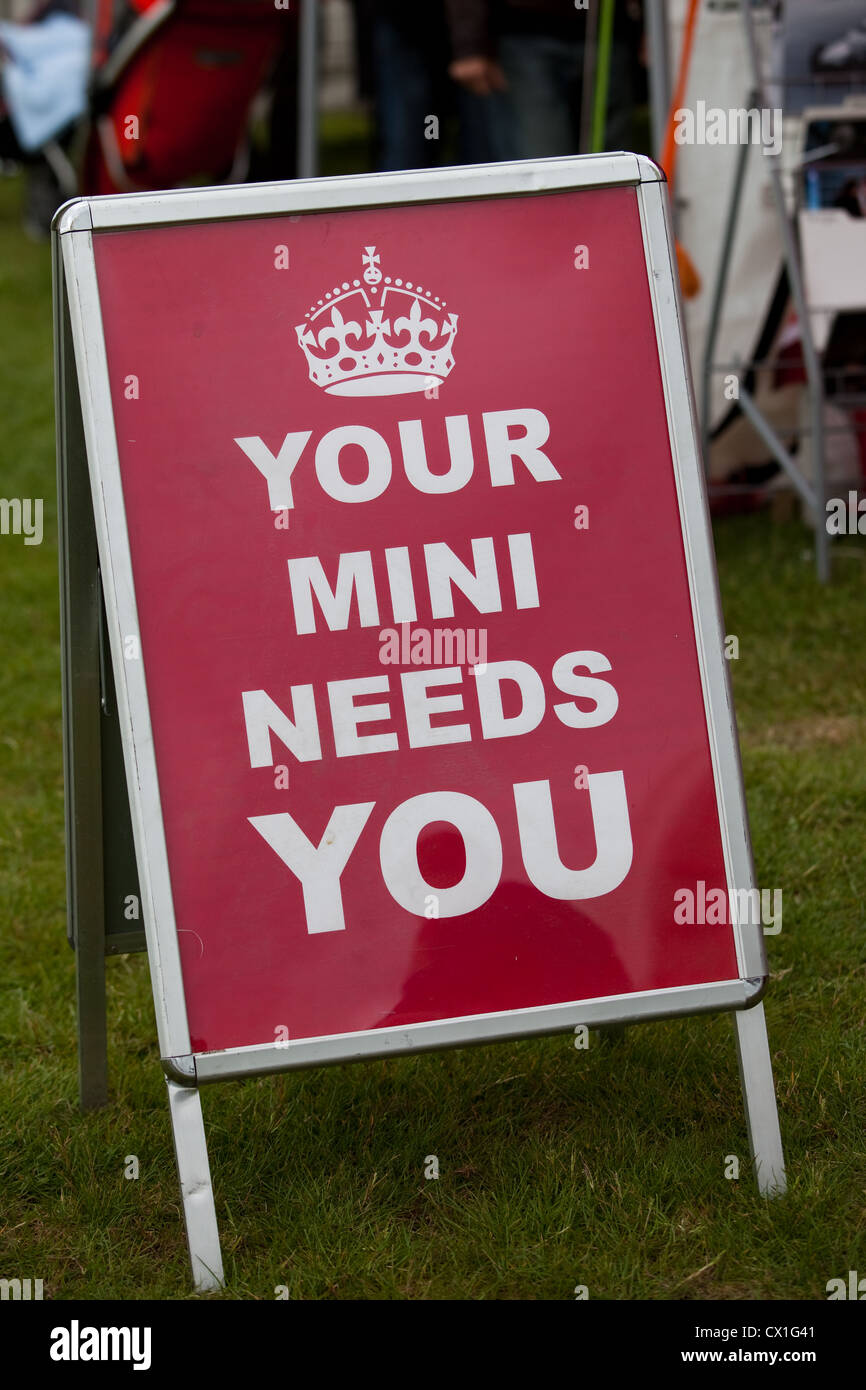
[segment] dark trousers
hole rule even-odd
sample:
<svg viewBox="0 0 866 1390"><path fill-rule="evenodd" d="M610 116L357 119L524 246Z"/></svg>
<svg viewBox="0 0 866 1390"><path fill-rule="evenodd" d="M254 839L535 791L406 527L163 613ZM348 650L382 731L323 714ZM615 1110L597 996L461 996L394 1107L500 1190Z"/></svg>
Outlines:
<svg viewBox="0 0 866 1390"><path fill-rule="evenodd" d="M495 148L496 127L491 127L487 99L468 93L447 77L448 49L444 31L440 37L435 29L417 33L396 25L383 16L373 20L372 49L378 141L378 168L383 171L427 167L441 163L441 140L448 117L456 113L458 128L458 162L480 163L508 156Z"/></svg>

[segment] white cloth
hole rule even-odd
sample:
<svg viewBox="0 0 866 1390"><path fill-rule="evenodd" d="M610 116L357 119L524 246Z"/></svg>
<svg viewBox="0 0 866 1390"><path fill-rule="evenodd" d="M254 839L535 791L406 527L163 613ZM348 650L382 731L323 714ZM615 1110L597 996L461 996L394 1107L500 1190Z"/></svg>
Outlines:
<svg viewBox="0 0 866 1390"><path fill-rule="evenodd" d="M0 20L0 82L14 133L21 147L28 152L42 147L85 112L91 43L89 27L83 20L58 12L38 23L23 25Z"/></svg>

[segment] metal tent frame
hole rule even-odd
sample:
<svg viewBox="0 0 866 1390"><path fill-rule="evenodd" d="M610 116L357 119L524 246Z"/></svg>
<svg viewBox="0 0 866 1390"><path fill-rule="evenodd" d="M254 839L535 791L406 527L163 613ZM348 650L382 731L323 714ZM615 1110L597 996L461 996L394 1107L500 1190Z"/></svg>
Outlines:
<svg viewBox="0 0 866 1390"><path fill-rule="evenodd" d="M779 155L770 155L766 159L790 292L798 318L807 383L812 457L815 476L810 481L804 474L749 390L738 381L738 405L815 518L815 558L817 578L824 585L831 575L830 540L826 525L826 474L824 417L825 391L822 367L813 336L799 249L787 206ZM741 207L750 146L744 142L740 145L727 211L702 368L701 414L704 460L708 468L711 425L711 395L713 373L762 366L767 363L718 363L715 355ZM751 88L746 99L747 107L771 108L756 32L753 0L740 0L750 67Z"/></svg>

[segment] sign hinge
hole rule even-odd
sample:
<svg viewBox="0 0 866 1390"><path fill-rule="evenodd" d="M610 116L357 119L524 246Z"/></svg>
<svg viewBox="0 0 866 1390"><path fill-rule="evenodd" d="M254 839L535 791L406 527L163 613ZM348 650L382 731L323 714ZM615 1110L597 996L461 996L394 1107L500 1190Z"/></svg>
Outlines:
<svg viewBox="0 0 866 1390"><path fill-rule="evenodd" d="M194 1054L184 1054L160 1059L166 1077L180 1085L189 1086L196 1086L198 1081Z"/></svg>

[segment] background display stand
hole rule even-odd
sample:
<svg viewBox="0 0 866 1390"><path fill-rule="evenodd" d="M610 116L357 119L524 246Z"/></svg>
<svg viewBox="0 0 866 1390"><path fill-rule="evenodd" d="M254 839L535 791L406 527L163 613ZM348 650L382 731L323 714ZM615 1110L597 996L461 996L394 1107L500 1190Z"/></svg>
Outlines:
<svg viewBox="0 0 866 1390"><path fill-rule="evenodd" d="M802 348L801 366L806 378L805 422L797 429L801 460L807 447L811 466L808 477L756 400L754 392L744 385L743 377L778 368L772 359L717 361L716 349L740 218L750 144L740 143L730 195L713 295L711 316L702 366L701 420L705 465L709 466L713 375L734 372L738 377L738 405L792 485L814 523L816 572L820 582L828 583L831 571L830 538L826 525L827 473L826 442L827 372L821 355L827 334L821 335L822 312L829 308L815 299L821 288L804 263L805 239L797 234L792 217L797 197L786 193L781 156L765 157L791 300L796 312ZM774 109L779 103L772 93L787 87L767 77L762 61L751 0L742 0L741 7L749 59L751 89L746 96L745 108ZM845 104L839 88L817 79L798 78L795 87L814 86L817 104L843 119ZM849 303L835 302L833 312L862 307L862 286L853 285ZM801 154L791 174L795 178L810 156ZM866 395L861 401L845 396L845 406L866 405Z"/></svg>
<svg viewBox="0 0 866 1390"><path fill-rule="evenodd" d="M658 0L645 8L645 15L648 62L647 74L653 151L657 154L661 151L670 108L672 85L669 36L670 32L667 0ZM676 225L675 202L670 209L674 226Z"/></svg>
<svg viewBox="0 0 866 1390"><path fill-rule="evenodd" d="M785 1168L775 1103L771 1062L763 1003L754 1010L734 1013L733 1019L752 1161L755 1165L759 1191L766 1197L782 1196L786 1190ZM647 9L647 33L649 56L649 95L654 147L660 150L668 117L672 90L669 46L670 32L666 0L659 0ZM722 259L714 301L713 319L706 360L711 358L735 231L736 209L741 192L748 146L741 146L734 192L725 230ZM702 439L705 468L709 457L709 378L705 361L705 380L702 404ZM676 227L676 198L671 203L671 222ZM753 21L751 15L746 16L747 25Z"/></svg>

